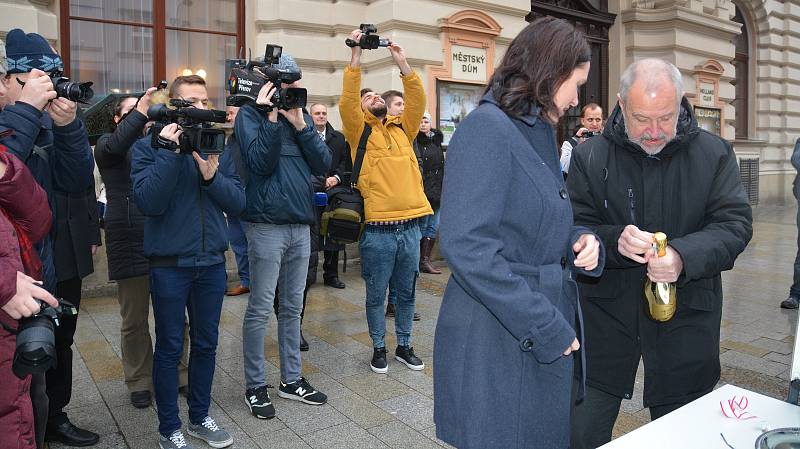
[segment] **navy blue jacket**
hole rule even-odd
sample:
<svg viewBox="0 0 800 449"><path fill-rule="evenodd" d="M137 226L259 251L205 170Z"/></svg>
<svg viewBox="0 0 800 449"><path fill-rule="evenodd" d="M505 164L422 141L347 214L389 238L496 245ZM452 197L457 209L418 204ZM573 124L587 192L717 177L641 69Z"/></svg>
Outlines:
<svg viewBox="0 0 800 449"><path fill-rule="evenodd" d="M240 147L243 167L248 180L246 188L247 206L242 218L246 221L275 224L314 224L316 212L313 200L312 176L323 176L328 172L331 162L331 152L314 129L310 115L304 114L305 120L308 126L299 132L280 114L277 122L273 123L267 119L267 114L250 105L241 108L236 118L235 131Z"/></svg>
<svg viewBox="0 0 800 449"><path fill-rule="evenodd" d="M553 127L539 118L537 108L520 120L513 120L500 109L491 95L485 95L478 107L460 124L450 142L442 194L440 235L441 249L452 271L442 302L434 340L434 419L438 438L461 449L506 448L567 448L569 444L570 395L574 358L562 355L576 337L583 343L576 317L580 316L574 274L599 275L605 263L602 251L597 268L591 272L575 268L572 246L589 229L573 226L572 210L560 170Z"/></svg>
<svg viewBox="0 0 800 449"><path fill-rule="evenodd" d="M86 131L81 121L77 119L65 126L55 126L49 115L26 103L17 102L0 110L0 132L12 129L13 134L2 139L0 143L6 146L9 152L25 162L36 180L46 191L54 222L58 220L56 207L56 191L66 194L83 194L93 187L93 178L94 162ZM36 246L42 261L45 285L48 290L54 291L56 279L53 251L55 225L49 234ZM75 255L91 259L90 244L95 242L79 242L81 247L85 247L85 254ZM33 151L36 145L44 151L45 158Z"/></svg>
<svg viewBox="0 0 800 449"><path fill-rule="evenodd" d="M160 259L160 264L183 267L209 266L224 262L224 252L228 249L227 226L223 212L235 216L239 215L245 207L245 195L230 158L221 158L217 173L210 183L204 183L192 155L177 154L169 150L151 148L151 137L147 136L134 143L131 173L135 203L146 217L144 235L144 252L151 260Z"/></svg>

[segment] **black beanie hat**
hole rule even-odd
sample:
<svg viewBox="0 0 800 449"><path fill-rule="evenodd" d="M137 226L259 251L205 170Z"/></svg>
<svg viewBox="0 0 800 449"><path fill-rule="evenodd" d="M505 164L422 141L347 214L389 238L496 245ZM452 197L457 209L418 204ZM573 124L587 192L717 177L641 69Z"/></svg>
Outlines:
<svg viewBox="0 0 800 449"><path fill-rule="evenodd" d="M24 30L18 29L14 29L9 31L6 37L6 52L8 67L7 74L22 73L27 73L34 69L38 69L48 73L57 70L63 70L63 63L59 55L55 53L45 38L38 34L34 33L25 34Z"/></svg>

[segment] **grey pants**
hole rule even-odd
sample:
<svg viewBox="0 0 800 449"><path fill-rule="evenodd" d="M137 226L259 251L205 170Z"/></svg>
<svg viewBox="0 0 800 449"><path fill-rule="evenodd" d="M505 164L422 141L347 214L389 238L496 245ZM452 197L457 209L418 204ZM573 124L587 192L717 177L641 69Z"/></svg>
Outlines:
<svg viewBox="0 0 800 449"><path fill-rule="evenodd" d="M152 381L153 347L148 322L149 316L150 298L149 275L117 280L119 305L122 320L120 333L121 337L122 363L126 386L130 392L143 391L153 391ZM179 367L179 386L188 386L188 371L189 335L187 322L185 326L184 348Z"/></svg>
<svg viewBox="0 0 800 449"><path fill-rule="evenodd" d="M243 351L246 388L254 388L266 385L264 370L264 344L267 323L271 314L277 285L280 292L278 316L278 342L279 346L281 381L288 384L301 378L300 331L300 320L310 252L309 225L279 225L244 222L248 243L248 256L250 265L251 291L243 322Z"/></svg>

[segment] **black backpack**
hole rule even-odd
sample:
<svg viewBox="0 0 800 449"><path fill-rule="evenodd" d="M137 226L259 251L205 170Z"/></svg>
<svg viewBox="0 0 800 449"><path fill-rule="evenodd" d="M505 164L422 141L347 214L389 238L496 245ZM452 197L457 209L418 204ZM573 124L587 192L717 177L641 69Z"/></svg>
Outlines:
<svg viewBox="0 0 800 449"><path fill-rule="evenodd" d="M363 233L365 224L364 203L363 197L356 186L365 154L367 141L371 132L371 127L366 123L360 139L350 181L343 180L343 184L332 188L327 192L328 198L328 203L322 215L320 226L321 235L327 240L341 244L347 244L359 241Z"/></svg>

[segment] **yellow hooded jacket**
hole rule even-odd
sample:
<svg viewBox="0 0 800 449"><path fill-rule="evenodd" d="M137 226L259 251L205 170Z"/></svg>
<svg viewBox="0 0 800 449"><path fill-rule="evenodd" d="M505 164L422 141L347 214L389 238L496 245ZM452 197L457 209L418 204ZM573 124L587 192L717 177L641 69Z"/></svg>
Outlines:
<svg viewBox="0 0 800 449"><path fill-rule="evenodd" d="M362 111L360 94L361 82L361 69L348 67L344 69L343 90L339 105L343 126L343 133L351 148L351 159L355 160L359 141L366 122L372 129L367 145L357 187L364 199L366 220L369 223L407 220L433 214L432 209L424 193L422 179L411 142L416 138L426 105L426 99L422 82L416 72L402 77L404 89L405 110L401 117L389 116L382 122L369 112Z"/></svg>

